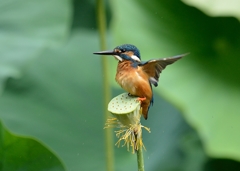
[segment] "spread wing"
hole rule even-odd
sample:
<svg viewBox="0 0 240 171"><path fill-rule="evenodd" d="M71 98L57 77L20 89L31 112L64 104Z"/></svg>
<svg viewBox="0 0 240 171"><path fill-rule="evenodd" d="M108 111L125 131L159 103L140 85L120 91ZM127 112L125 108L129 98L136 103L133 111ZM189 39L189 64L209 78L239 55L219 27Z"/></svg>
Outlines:
<svg viewBox="0 0 240 171"><path fill-rule="evenodd" d="M158 86L158 82L160 74L162 71L162 70L166 68L166 66L171 64L180 59L187 54L181 54L183 55L179 55L172 57L159 59L146 61L147 62L142 62L142 63L138 65L141 66L144 71L149 75L149 80L155 87Z"/></svg>

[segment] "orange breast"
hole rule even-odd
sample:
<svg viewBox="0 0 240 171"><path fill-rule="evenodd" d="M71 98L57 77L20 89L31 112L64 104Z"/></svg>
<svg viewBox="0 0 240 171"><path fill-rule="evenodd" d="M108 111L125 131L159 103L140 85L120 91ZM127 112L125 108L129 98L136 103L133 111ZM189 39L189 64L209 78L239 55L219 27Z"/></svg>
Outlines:
<svg viewBox="0 0 240 171"><path fill-rule="evenodd" d="M140 97L146 97L147 99L151 99L152 97L152 91L150 86L149 79L148 75L143 71L142 72L141 67L135 68L132 67L130 61L122 61L124 62L119 62L117 71L116 78L115 78L119 85L125 90L131 94Z"/></svg>

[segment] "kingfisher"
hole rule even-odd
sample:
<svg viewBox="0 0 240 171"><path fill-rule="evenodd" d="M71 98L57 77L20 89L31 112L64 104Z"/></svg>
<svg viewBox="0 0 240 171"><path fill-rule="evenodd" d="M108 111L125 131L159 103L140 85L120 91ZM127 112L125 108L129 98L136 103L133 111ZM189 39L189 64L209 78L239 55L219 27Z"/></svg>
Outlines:
<svg viewBox="0 0 240 171"><path fill-rule="evenodd" d="M126 91L128 92L130 96L137 96L139 101L141 102L142 114L146 121L148 117L148 112L151 105L153 105L153 98L152 85L156 87L158 86L159 77L162 70L166 68L167 65L171 64L188 54L183 54L171 57L158 59L154 59L146 61L141 61L140 52L137 47L131 44L125 44L118 46L112 50L108 51L103 51L92 53L98 55L111 55L115 57L118 61L117 72L115 78L116 82Z"/></svg>

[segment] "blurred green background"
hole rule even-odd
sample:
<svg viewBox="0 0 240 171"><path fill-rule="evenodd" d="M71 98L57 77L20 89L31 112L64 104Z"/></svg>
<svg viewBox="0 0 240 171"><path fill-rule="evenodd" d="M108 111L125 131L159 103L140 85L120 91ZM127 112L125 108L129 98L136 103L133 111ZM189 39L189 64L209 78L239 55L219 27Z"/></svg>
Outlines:
<svg viewBox="0 0 240 171"><path fill-rule="evenodd" d="M84 170L88 171L97 170L102 171L106 170L106 162L104 142L104 115L102 78L101 57L91 54L100 50L96 16L96 1L90 0L9 0L0 2L0 154L0 170L5 171L25 170L30 171L55 171L64 170L71 171ZM138 0L130 0L114 1L105 1L107 20L107 36L108 48L112 49L118 45L126 43L134 44L140 49L143 60L166 57L187 52L192 53L165 70L160 77L159 87L153 89L155 102L149 113L149 119L141 124L151 128L151 133L143 131L143 141L147 149L144 153L146 171L240 171L240 92L240 10L235 7L240 7L240 2L232 0L227 1L221 0L212 1L192 0L154 0L150 1ZM114 166L116 171L137 170L136 155L126 151L126 147L118 148L113 145L114 151ZM109 56L108 61L109 80L111 80L111 91L113 97L124 91L114 81L117 61Z"/></svg>

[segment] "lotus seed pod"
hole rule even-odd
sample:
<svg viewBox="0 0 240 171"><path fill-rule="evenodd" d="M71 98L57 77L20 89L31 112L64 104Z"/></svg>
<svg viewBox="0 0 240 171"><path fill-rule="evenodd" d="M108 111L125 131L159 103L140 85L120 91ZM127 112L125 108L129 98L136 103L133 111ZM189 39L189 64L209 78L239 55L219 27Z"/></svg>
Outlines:
<svg viewBox="0 0 240 171"><path fill-rule="evenodd" d="M141 113L140 110L140 103L137 99L137 98L138 97L130 96L126 93L124 93L117 96L110 101L108 105L108 111L112 113L123 125L128 127L132 125L139 124L140 122Z"/></svg>

